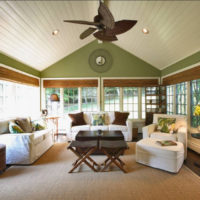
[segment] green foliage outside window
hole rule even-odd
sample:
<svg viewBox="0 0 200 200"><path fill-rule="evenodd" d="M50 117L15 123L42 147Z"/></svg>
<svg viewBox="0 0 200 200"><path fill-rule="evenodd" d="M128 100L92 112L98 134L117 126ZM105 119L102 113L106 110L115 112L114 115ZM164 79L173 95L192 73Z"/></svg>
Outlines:
<svg viewBox="0 0 200 200"><path fill-rule="evenodd" d="M200 79L196 80L191 81L191 110L190 108L191 112L191 125L192 127L196 127L200 125L200 116L194 116L195 105L196 106L198 104L200 104Z"/></svg>

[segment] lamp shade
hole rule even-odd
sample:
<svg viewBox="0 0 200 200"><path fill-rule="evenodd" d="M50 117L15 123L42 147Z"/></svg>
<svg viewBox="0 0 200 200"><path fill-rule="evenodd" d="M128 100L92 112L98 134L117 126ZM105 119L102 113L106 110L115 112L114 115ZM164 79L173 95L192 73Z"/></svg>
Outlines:
<svg viewBox="0 0 200 200"><path fill-rule="evenodd" d="M50 99L52 101L59 101L59 98L57 94L51 94Z"/></svg>

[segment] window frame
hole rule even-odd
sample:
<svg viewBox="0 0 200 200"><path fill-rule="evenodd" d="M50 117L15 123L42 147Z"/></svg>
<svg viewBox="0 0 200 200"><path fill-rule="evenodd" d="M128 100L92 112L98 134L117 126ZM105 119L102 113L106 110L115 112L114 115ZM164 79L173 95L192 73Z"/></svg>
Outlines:
<svg viewBox="0 0 200 200"><path fill-rule="evenodd" d="M198 81L200 85L200 79L197 79L195 80L190 81L190 121L191 119L190 123L191 127L194 127L195 128L199 126L200 124L200 116L195 116L193 115L195 106L200 102L200 97L198 102L198 99L197 98L196 103L195 105L193 97L194 93L192 88L194 83L197 84ZM197 93L196 91L195 94L199 94L200 96L200 86Z"/></svg>
<svg viewBox="0 0 200 200"><path fill-rule="evenodd" d="M188 83L186 82L182 82L177 84L176 85L176 114L179 115L185 115L189 114L187 113L188 99L187 101L188 94L187 89ZM184 106L184 113L182 113L182 109L181 107ZM178 106L180 105L180 113L179 111L178 108L179 110ZM178 97L180 100L180 102L178 102ZM178 91L178 86L179 88L179 94ZM183 90L183 91L180 90L184 89ZM184 101L181 100L185 99L184 100ZM182 98L183 97L185 98Z"/></svg>
<svg viewBox="0 0 200 200"><path fill-rule="evenodd" d="M166 87L166 114L172 114L176 113L174 111L174 106L175 102L174 101L174 97L176 96L174 90L174 85L169 85L167 86ZM169 95L168 93L169 90ZM171 100L172 98L172 102ZM170 108L171 106L171 110Z"/></svg>

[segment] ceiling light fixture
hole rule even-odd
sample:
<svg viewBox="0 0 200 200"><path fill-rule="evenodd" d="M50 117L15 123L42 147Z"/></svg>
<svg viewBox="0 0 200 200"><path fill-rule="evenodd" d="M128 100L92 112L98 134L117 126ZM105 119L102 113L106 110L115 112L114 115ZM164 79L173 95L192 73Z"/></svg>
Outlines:
<svg viewBox="0 0 200 200"><path fill-rule="evenodd" d="M149 32L150 31L146 28L143 28L142 31L144 34L148 34Z"/></svg>
<svg viewBox="0 0 200 200"><path fill-rule="evenodd" d="M52 35L55 35L53 36L58 35L59 31L60 30L56 29L52 31Z"/></svg>

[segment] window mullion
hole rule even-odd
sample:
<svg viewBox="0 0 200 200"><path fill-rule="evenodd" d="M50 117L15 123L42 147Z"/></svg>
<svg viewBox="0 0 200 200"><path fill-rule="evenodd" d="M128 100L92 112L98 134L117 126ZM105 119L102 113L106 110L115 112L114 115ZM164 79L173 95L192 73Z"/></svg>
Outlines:
<svg viewBox="0 0 200 200"><path fill-rule="evenodd" d="M191 87L191 83L189 80L187 83L187 94L186 92L187 96L187 114L188 118L187 116L188 129L190 127L191 121L191 116L190 107L192 110L191 105L191 97L190 99L191 95L190 87L191 89L190 85Z"/></svg>
<svg viewBox="0 0 200 200"><path fill-rule="evenodd" d="M176 89L176 85L174 85L173 88L174 97L173 100L173 113L176 114L177 114L177 108L176 110L177 102L177 98Z"/></svg>
<svg viewBox="0 0 200 200"><path fill-rule="evenodd" d="M79 86L78 91L78 107L79 111L82 111L82 97L81 99L82 95L81 92L82 94L82 90Z"/></svg>
<svg viewBox="0 0 200 200"><path fill-rule="evenodd" d="M140 88L142 87L138 88L138 119L140 119L141 121L142 117L142 88Z"/></svg>
<svg viewBox="0 0 200 200"><path fill-rule="evenodd" d="M123 112L123 89L124 88L120 87L120 99L119 97L120 103L119 101L120 105L120 111Z"/></svg>
<svg viewBox="0 0 200 200"><path fill-rule="evenodd" d="M60 88L60 113L63 114L64 112L64 89L62 88Z"/></svg>

